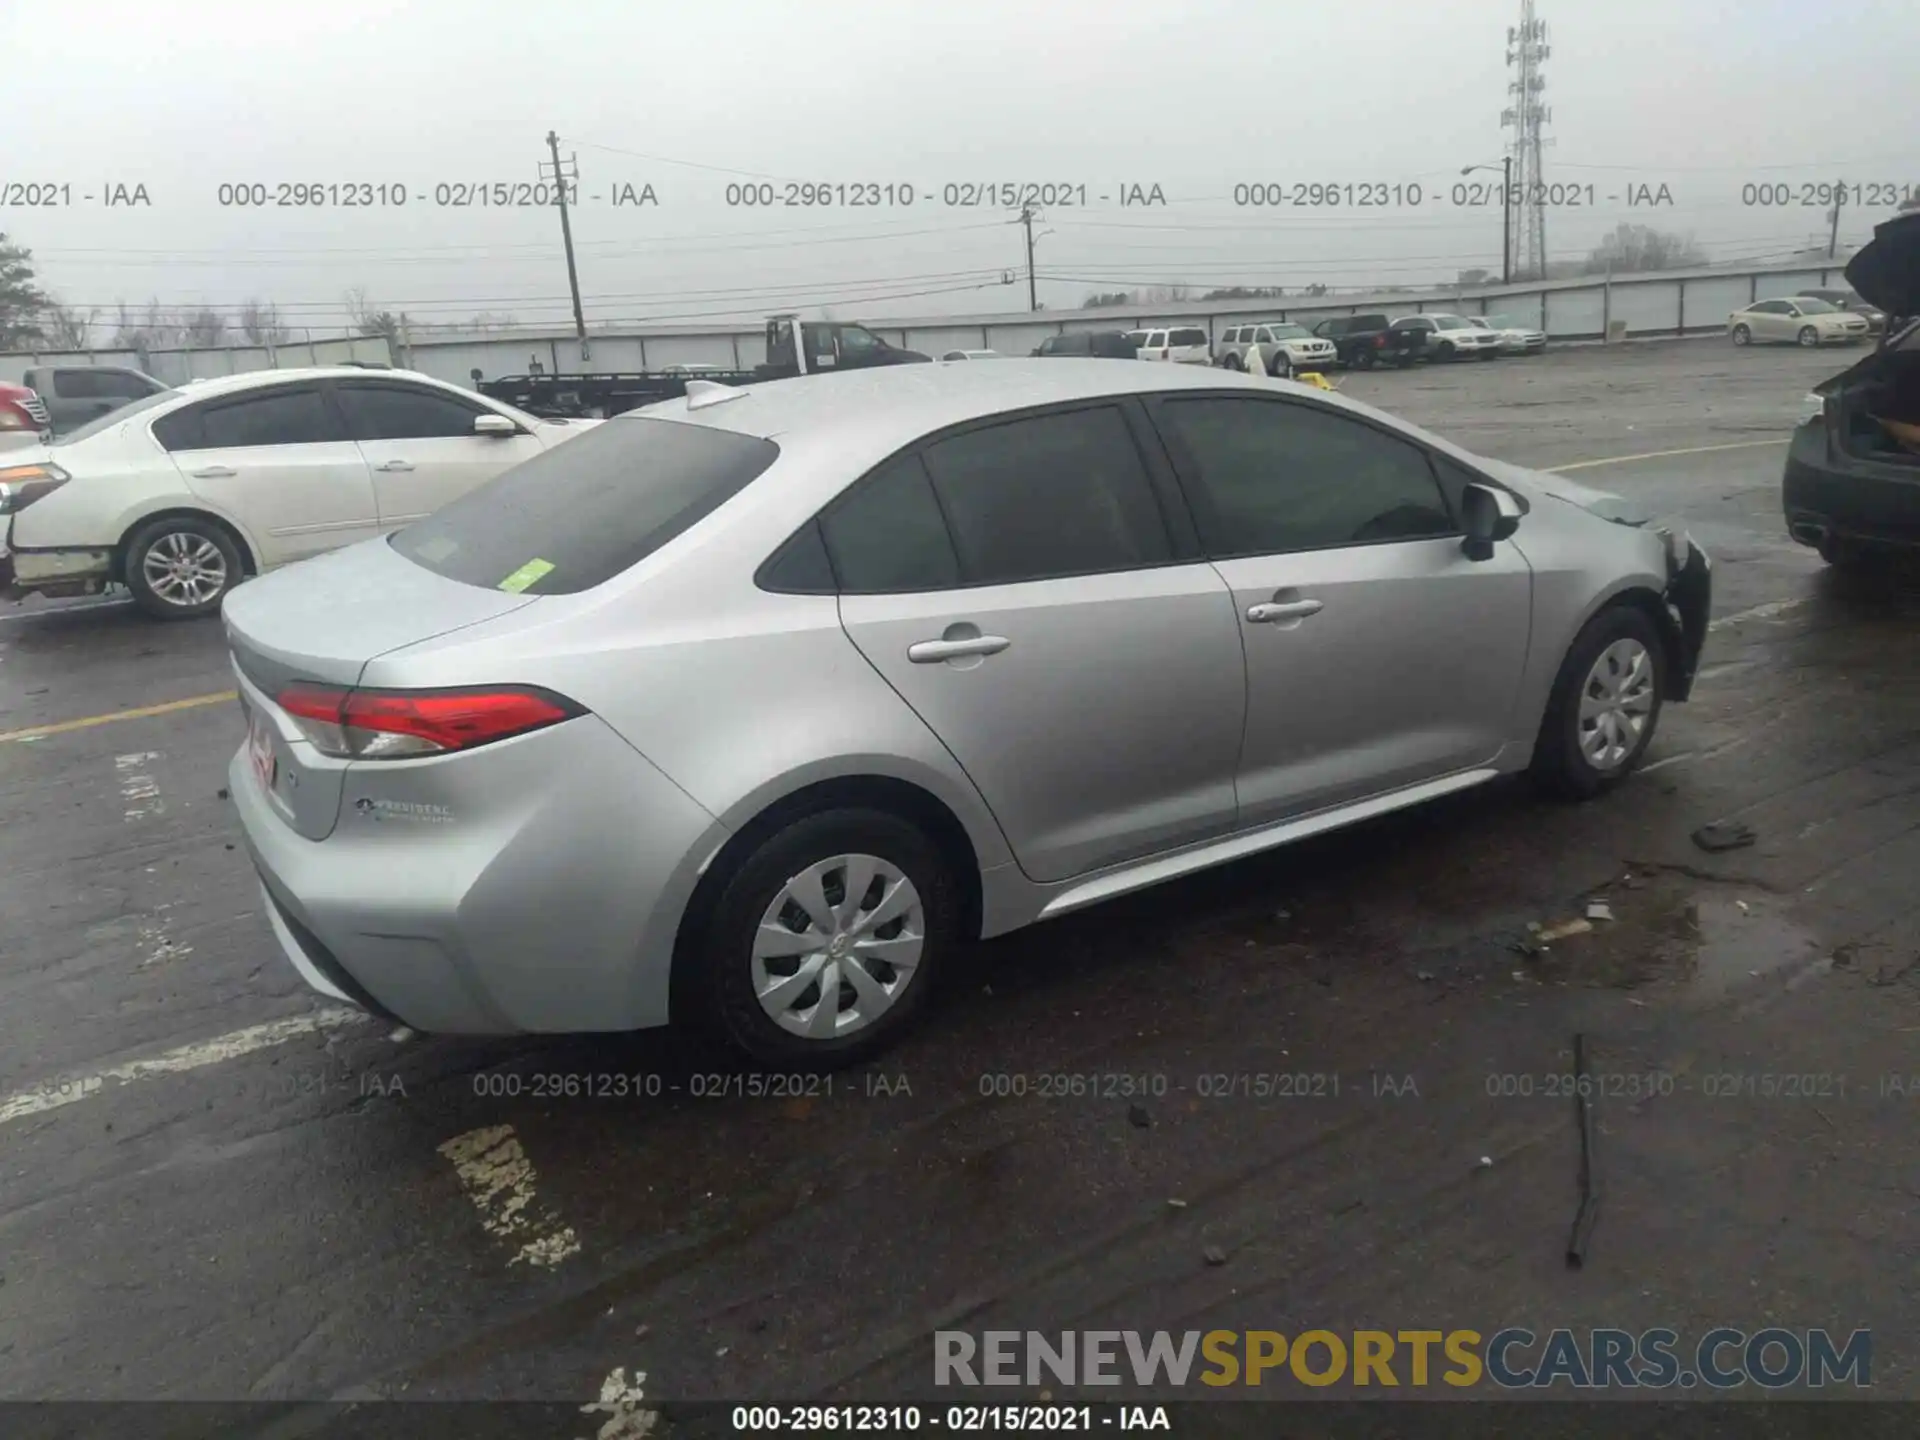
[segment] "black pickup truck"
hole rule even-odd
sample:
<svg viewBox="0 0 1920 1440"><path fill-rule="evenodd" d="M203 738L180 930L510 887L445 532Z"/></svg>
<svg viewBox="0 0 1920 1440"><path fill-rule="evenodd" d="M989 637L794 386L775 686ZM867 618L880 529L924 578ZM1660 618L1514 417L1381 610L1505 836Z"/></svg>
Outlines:
<svg viewBox="0 0 1920 1440"><path fill-rule="evenodd" d="M649 404L684 396L691 381L706 381L738 386L801 375L898 364L930 362L930 356L888 344L864 325L851 322L801 322L796 315L770 316L766 330L766 362L750 370L730 371L707 365L673 365L656 372L562 372L517 374L486 381L477 371L473 378L479 392L543 418L607 417Z"/></svg>
<svg viewBox="0 0 1920 1440"><path fill-rule="evenodd" d="M1395 329L1388 315L1382 313L1332 317L1321 321L1313 329L1314 336L1334 342L1339 365L1348 369L1366 369L1389 364L1404 368L1413 365L1422 355L1427 337L1422 330Z"/></svg>

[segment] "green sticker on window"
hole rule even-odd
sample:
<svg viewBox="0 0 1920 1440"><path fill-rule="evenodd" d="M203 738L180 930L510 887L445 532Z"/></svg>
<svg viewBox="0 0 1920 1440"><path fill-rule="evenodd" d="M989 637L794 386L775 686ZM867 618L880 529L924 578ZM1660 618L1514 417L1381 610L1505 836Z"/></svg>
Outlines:
<svg viewBox="0 0 1920 1440"><path fill-rule="evenodd" d="M555 569L554 564L543 559L534 559L521 566L500 582L497 588L508 593L519 593L530 587Z"/></svg>

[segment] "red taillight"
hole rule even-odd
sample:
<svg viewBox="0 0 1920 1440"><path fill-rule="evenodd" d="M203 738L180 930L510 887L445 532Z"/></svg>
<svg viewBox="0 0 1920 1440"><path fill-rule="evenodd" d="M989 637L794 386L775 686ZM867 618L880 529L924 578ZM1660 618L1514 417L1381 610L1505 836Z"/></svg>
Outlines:
<svg viewBox="0 0 1920 1440"><path fill-rule="evenodd" d="M1385 334L1375 335L1373 342L1374 348L1385 348L1386 342L1386 338Z"/></svg>
<svg viewBox="0 0 1920 1440"><path fill-rule="evenodd" d="M420 691L345 690L295 683L275 698L317 749L336 758L366 759L405 758L464 750L549 726L583 713L580 707L561 697L530 688Z"/></svg>

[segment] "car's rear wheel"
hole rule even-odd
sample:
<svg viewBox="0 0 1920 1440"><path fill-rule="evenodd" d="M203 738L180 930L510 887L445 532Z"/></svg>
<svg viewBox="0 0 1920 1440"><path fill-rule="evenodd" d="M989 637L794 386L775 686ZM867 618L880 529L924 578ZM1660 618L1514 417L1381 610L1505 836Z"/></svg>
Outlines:
<svg viewBox="0 0 1920 1440"><path fill-rule="evenodd" d="M1731 331L1732 342L1737 346L1745 346L1750 344L1752 338L1750 328L1745 324L1736 324Z"/></svg>
<svg viewBox="0 0 1920 1440"><path fill-rule="evenodd" d="M1291 357L1283 350L1275 353L1269 362L1268 373L1272 378L1290 378L1292 374L1292 368Z"/></svg>
<svg viewBox="0 0 1920 1440"><path fill-rule="evenodd" d="M1557 676L1536 744L1530 772L1544 788L1567 799L1588 799L1622 782L1638 764L1655 733L1665 694L1665 644L1656 623L1639 608L1621 604L1603 610L1587 623L1571 647Z"/></svg>
<svg viewBox="0 0 1920 1440"><path fill-rule="evenodd" d="M803 816L774 833L745 858L721 891L703 933L699 958L710 1017L729 1041L760 1065L787 1070L825 1070L855 1063L892 1044L924 1007L939 970L959 941L959 892L951 869L936 845L916 826L883 810L844 808Z"/></svg>
<svg viewBox="0 0 1920 1440"><path fill-rule="evenodd" d="M1226 358L1224 363L1226 368L1233 371L1244 371L1245 367L1244 363L1238 354L1229 354Z"/></svg>
<svg viewBox="0 0 1920 1440"><path fill-rule="evenodd" d="M1358 369L1369 370L1373 368L1375 363L1375 357L1371 349L1359 349L1354 352L1353 363Z"/></svg>
<svg viewBox="0 0 1920 1440"><path fill-rule="evenodd" d="M162 619L191 619L217 612L226 593L243 578L243 560L231 535L218 523L189 516L160 517L139 528L129 539L124 558L124 578L138 605L149 614Z"/></svg>
<svg viewBox="0 0 1920 1440"><path fill-rule="evenodd" d="M1813 348L1819 344L1819 335L1817 329L1812 326L1805 326L1800 329L1797 335L1797 341L1802 347Z"/></svg>

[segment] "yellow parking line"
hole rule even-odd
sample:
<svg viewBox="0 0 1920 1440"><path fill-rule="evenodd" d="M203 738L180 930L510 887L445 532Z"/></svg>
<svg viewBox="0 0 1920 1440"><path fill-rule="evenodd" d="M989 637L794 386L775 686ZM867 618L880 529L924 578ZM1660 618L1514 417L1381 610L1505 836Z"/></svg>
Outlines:
<svg viewBox="0 0 1920 1440"><path fill-rule="evenodd" d="M231 690L104 714L88 716L0 733L0 742L32 740L116 722L147 718L205 706L237 701L237 691Z"/></svg>
<svg viewBox="0 0 1920 1440"><path fill-rule="evenodd" d="M1587 460L1545 468L1549 473L1559 473L1573 470L1662 458L1789 443L1791 436L1760 440L1676 449Z"/></svg>

